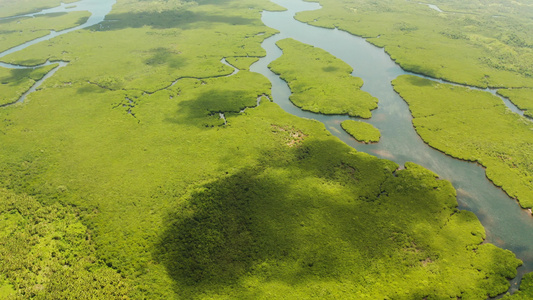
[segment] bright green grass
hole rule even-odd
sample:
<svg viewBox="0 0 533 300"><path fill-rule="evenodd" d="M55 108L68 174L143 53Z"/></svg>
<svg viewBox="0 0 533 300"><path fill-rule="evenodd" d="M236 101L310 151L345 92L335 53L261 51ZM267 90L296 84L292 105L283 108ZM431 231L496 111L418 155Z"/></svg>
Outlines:
<svg viewBox="0 0 533 300"><path fill-rule="evenodd" d="M33 18L19 18L0 21L0 52L34 39L50 34L50 30L59 31L80 25L84 23L91 14L88 12L72 12L70 13L59 13L47 15L37 16Z"/></svg>
<svg viewBox="0 0 533 300"><path fill-rule="evenodd" d="M525 111L523 114L533 119L533 89L500 89L497 93L507 98L511 101L520 109Z"/></svg>
<svg viewBox="0 0 533 300"><path fill-rule="evenodd" d="M331 28L335 27L368 38L369 42L385 49L397 63L407 70L455 82L484 87L533 87L533 19L533 4L527 0L514 1L504 0L489 4L481 1L440 0L431 2L455 13L440 13L416 1L394 0L375 1L369 0L320 0L323 9L299 13L297 19L313 25Z"/></svg>
<svg viewBox="0 0 533 300"><path fill-rule="evenodd" d="M47 8L50 8L58 6L62 3L70 3L78 1L76 0L19 0L15 1L11 0L0 0L0 18L5 17L18 15L37 12Z"/></svg>
<svg viewBox="0 0 533 300"><path fill-rule="evenodd" d="M466 160L476 161L487 168L486 174L497 186L501 186L510 196L518 199L522 207L527 208L533 207L533 123L507 109L503 103L498 97L486 92L439 83L413 76L402 76L393 81L395 89L409 105L414 118L413 123L418 134L431 146L455 157Z"/></svg>
<svg viewBox="0 0 533 300"><path fill-rule="evenodd" d="M350 120L346 120L341 123L342 128L353 137L358 141L367 143L374 142L378 142L380 138L381 134L377 128L370 124L358 121Z"/></svg>
<svg viewBox="0 0 533 300"><path fill-rule="evenodd" d="M57 66L57 64L51 65L34 69L12 69L0 68L0 105L13 103L17 101L23 93L27 91L34 83L43 77L51 70Z"/></svg>
<svg viewBox="0 0 533 300"><path fill-rule="evenodd" d="M322 49L301 43L292 39L287 39L276 42L283 51L283 55L269 65L269 68L287 82L292 92L290 99L296 106L308 111L325 114L346 114L366 118L371 118L371 110L377 108L377 99L366 92L359 90L363 84L362 79L351 76L352 71L351 67Z"/></svg>
<svg viewBox="0 0 533 300"><path fill-rule="evenodd" d="M263 76L243 70L230 77L219 77L233 71L219 61L224 58L263 55L259 42L272 33L259 23L262 8L275 9L268 1L203 1L184 3L177 1L126 1L117 2L110 22L105 22L103 31L80 30L32 47L7 58L16 62L42 62L49 58L70 60L70 64L57 72L22 104L0 109L0 203L17 200L1 211L0 232L6 236L14 232L22 236L14 241L16 248L0 243L0 251L10 254L20 268L0 272L0 292L26 298L28 289L41 298L81 299L85 297L114 298L126 294L130 299L269 298L328 298L332 299L421 298L425 297L482 299L505 291L520 262L510 252L482 243L485 233L477 218L471 212L458 211L453 186L430 172L409 162L403 171L394 163L357 152L330 135L322 124L285 114L276 104L263 99L258 108L241 109L255 106L257 96L270 93L270 84ZM227 125L219 117L220 112L226 113ZM33 242L37 247L19 247Z"/></svg>

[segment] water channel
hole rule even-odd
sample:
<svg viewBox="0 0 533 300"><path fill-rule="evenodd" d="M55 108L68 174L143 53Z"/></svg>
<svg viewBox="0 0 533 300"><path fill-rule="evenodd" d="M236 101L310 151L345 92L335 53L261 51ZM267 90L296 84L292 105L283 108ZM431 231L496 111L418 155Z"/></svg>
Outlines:
<svg viewBox="0 0 533 300"><path fill-rule="evenodd" d="M0 58L24 49L30 46L76 30L83 29L100 23L104 20L106 15L111 11L112 7L116 2L116 0L83 0L78 2L67 4L62 3L58 7L47 9L34 13L26 14L15 16L0 18L0 21L3 20L33 17L56 13L65 13L77 11L88 11L92 14L83 24L57 32L52 30L48 35L43 36L6 50L0 53ZM37 80L16 102L0 105L0 108L23 102L27 96L33 92L47 79L54 75L59 69L68 65L67 61L47 61L45 63L33 66L24 66L11 64L0 62L0 67L11 69L33 69L57 63L58 65L39 80Z"/></svg>
<svg viewBox="0 0 533 300"><path fill-rule="evenodd" d="M266 39L262 44L268 55L252 65L251 70L263 74L272 82L272 91L273 101L280 105L285 111L297 116L317 120L323 123L330 132L355 149L383 158L392 160L401 165L408 161L417 163L439 174L441 178L451 181L457 190L459 207L473 212L478 216L487 232L487 241L505 249L513 251L525 264L519 268L519 276L513 280L511 290L515 290L518 282L524 273L533 271L533 219L528 211L521 209L515 200L510 198L500 189L496 187L486 178L484 169L476 164L454 159L426 145L416 133L411 122L411 115L406 104L392 88L391 81L400 75L413 73L405 71L394 62L382 48L375 47L361 38L340 30L320 28L299 22L294 19L296 12L319 9L320 4L293 0L270 0L287 8L287 11L279 12L264 11L262 17L264 24L281 32ZM365 80L362 89L379 99L379 108L373 111L373 118L364 121L370 123L379 129L382 135L380 142L375 144L363 144L356 141L341 129L340 123L349 116L324 115L303 111L292 104L289 99L291 92L287 84L267 68L268 64L280 56L282 52L275 44L277 40L291 38L323 49L346 62L354 69L353 75ZM521 113L509 103L505 103L517 113Z"/></svg>
<svg viewBox="0 0 533 300"><path fill-rule="evenodd" d="M363 39L339 30L315 27L296 21L293 16L300 11L320 9L320 5L299 0L270 0L287 8L284 12L264 12L261 19L268 26L281 32L265 40L262 44L268 55L252 65L251 70L265 75L272 83L272 92L273 100L289 113L301 117L317 120L324 123L327 129L343 141L357 150L394 161L401 165L408 161L417 163L437 173L443 178L451 181L458 192L459 208L475 212L487 231L487 241L514 252L525 264L519 268L519 275L513 282L511 290L516 289L516 285L523 273L533 271L533 219L527 211L520 209L516 201L512 199L486 179L484 169L475 164L456 160L429 147L421 140L412 127L410 113L406 104L394 91L390 82L398 76L404 74L410 74L396 65L383 50L368 43ZM381 142L375 144L362 144L357 142L342 130L339 124L349 116L329 116L303 111L293 105L289 99L291 92L286 83L268 69L268 64L283 54L274 42L285 38L291 38L324 49L349 64L354 70L353 75L362 78L365 83L362 89L379 99L379 108L373 111L373 117L365 121L379 128L382 134ZM28 42L0 53L0 58L38 43L69 32L99 24L111 10L117 0L84 0L65 5L35 13L15 17L32 17L49 13L87 10L93 14L84 24L58 32L52 32L48 35ZM22 96L21 100L68 62L48 62L33 68L54 63L59 63L59 67L51 71ZM9 68L31 68L29 67L0 63L0 67ZM506 103L515 113L521 113L512 104Z"/></svg>

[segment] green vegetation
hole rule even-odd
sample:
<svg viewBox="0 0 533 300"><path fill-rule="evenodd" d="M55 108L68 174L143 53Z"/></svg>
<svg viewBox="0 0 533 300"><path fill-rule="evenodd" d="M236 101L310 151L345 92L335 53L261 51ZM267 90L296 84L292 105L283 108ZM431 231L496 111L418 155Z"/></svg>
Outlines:
<svg viewBox="0 0 533 300"><path fill-rule="evenodd" d="M381 135L379 130L370 124L358 121L350 120L346 120L341 123L342 128L353 137L357 140L361 142L369 143L374 142L379 142L380 137Z"/></svg>
<svg viewBox="0 0 533 300"><path fill-rule="evenodd" d="M350 66L322 49L301 43L292 39L287 39L276 42L283 51L283 55L269 65L269 68L287 82L292 92L290 99L296 106L308 111L325 114L346 114L366 118L371 118L371 110L376 109L378 100L360 89L363 84L362 79L351 76L352 70Z"/></svg>
<svg viewBox="0 0 533 300"><path fill-rule="evenodd" d="M372 0L320 0L321 10L303 12L297 15L297 19L313 25L331 28L336 27L366 38L370 42L379 47L384 47L394 60L407 70L454 82L483 87L533 87L533 21L530 17L533 13L533 2L526 0L503 0L493 1L489 4L484 1L439 0L430 2L440 7L446 13L441 13L415 1L395 0L376 1Z"/></svg>
<svg viewBox="0 0 533 300"><path fill-rule="evenodd" d="M423 298L428 296L442 298L462 296L467 299L485 299L489 294L493 296L506 290L508 285L505 278L514 276L517 262L509 251L503 251L489 244L479 246L485 232L472 212L455 211L455 192L449 182L437 180L434 174L414 164L406 164L407 169L393 173L395 164L352 151L332 138L319 139L309 136L288 151L278 150L260 164L208 183L186 194L177 208L168 218L169 226L163 235L160 257L178 283L178 289L185 298L193 298L201 293L232 298L251 298L255 297L305 299L316 297L331 299Z"/></svg>
<svg viewBox="0 0 533 300"><path fill-rule="evenodd" d="M227 62L236 67L237 69L242 70L248 70L251 65L256 62L259 58L257 57L232 57L227 59Z"/></svg>
<svg viewBox="0 0 533 300"><path fill-rule="evenodd" d="M528 117L533 118L533 89L500 89L497 93L507 98L512 102L520 109L525 111L524 115Z"/></svg>
<svg viewBox="0 0 533 300"><path fill-rule="evenodd" d="M533 273L528 273L522 278L520 286L520 290L516 292L512 295L506 295L501 299L512 300L525 300L532 299L533 297Z"/></svg>
<svg viewBox="0 0 533 300"><path fill-rule="evenodd" d="M33 0L19 0L15 1L9 0L0 0L0 18L38 12L44 9L49 8L56 7L63 3L72 3L78 0L41 0L37 1Z"/></svg>
<svg viewBox="0 0 533 300"><path fill-rule="evenodd" d="M218 5L205 1L199 1L198 5L193 5L194 1L185 2L175 1L154 1L162 4L158 11L151 11L157 6L147 5L145 11L140 11L143 5L137 6L137 1L119 2L114 6L108 21L97 27L58 37L46 42L38 44L4 58L8 62L33 65L43 63L46 59L70 61L69 66L63 69L54 76L59 85L74 81L89 82L100 87L115 90L135 90L139 92L154 92L165 88L178 78L204 78L231 74L233 69L219 62L224 56L229 62L231 57L264 56L264 51L260 45L263 39L275 33L272 29L265 28L259 17L263 8L275 9L279 7L264 0L265 4L261 6L253 1L225 1ZM173 9L179 3L181 9Z"/></svg>
<svg viewBox="0 0 533 300"><path fill-rule="evenodd" d="M51 30L58 31L77 26L84 23L91 14L88 12L72 12L70 13L58 13L40 16L8 19L0 21L0 52L6 50L23 43L49 34Z"/></svg>
<svg viewBox="0 0 533 300"><path fill-rule="evenodd" d="M119 298L127 294L128 288L121 276L114 270L108 267L95 256L94 245L87 227L81 222L78 216L80 211L56 203L52 205L43 206L33 198L25 195L18 195L4 189L0 189L0 255L2 259L0 263L0 271L3 279L0 283L0 294L3 299L26 299L30 298L45 299L52 295L56 298L99 299Z"/></svg>
<svg viewBox="0 0 533 300"><path fill-rule="evenodd" d="M37 81L44 77L49 72L54 68L58 66L55 64L33 69L12 69L0 68L0 105L10 104L16 102L20 97L24 93Z"/></svg>
<svg viewBox="0 0 533 300"><path fill-rule="evenodd" d="M533 123L507 109L501 100L488 92L472 90L468 88L439 83L414 76L402 76L393 81L394 88L408 104L413 115L413 124L416 130L423 140L431 146L457 158L477 162L486 167L486 174L497 186L501 186L510 196L518 199L522 207L527 208L533 207L533 138Z"/></svg>
<svg viewBox="0 0 533 300"><path fill-rule="evenodd" d="M103 26L75 32L30 47L3 59L16 63L35 64L51 59L71 62L48 79L24 104L0 108L0 254L0 297L81 299L92 298L173 299L228 298L281 298L308 299L444 298L485 299L506 291L520 261L510 252L484 243L485 231L473 213L458 210L453 186L422 167L408 162L402 171L392 162L357 152L330 135L322 124L285 114L276 104L263 99L258 107L240 112L243 108L256 106L257 96L270 93L268 79L246 70L254 56L264 55L259 42L274 33L259 22L262 9L279 9L267 0L125 1L119 1ZM242 71L230 77L233 69L219 62L224 57ZM224 112L227 124L218 115Z"/></svg>

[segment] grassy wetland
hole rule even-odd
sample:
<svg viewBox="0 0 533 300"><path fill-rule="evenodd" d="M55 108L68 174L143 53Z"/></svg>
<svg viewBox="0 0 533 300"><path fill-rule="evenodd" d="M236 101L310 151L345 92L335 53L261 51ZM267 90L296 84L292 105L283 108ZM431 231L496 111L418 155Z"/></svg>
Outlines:
<svg viewBox="0 0 533 300"><path fill-rule="evenodd" d="M361 79L350 75L353 71L350 66L323 50L291 39L277 41L278 46L283 50L283 55L278 59L269 65L269 68L287 82L293 93L289 98L294 104L304 110L325 114L346 114L366 118L371 118L371 110L376 109L378 100L366 92L359 90L364 83Z"/></svg>
<svg viewBox="0 0 533 300"><path fill-rule="evenodd" d="M0 106L2 106L17 102L20 97L37 81L44 77L49 72L57 66L57 64L51 64L51 65L33 69L14 69L0 68Z"/></svg>
<svg viewBox="0 0 533 300"><path fill-rule="evenodd" d="M488 92L471 90L467 88L440 83L413 76L402 76L393 81L394 88L408 104L413 116L413 125L424 141L433 147L458 158L477 162L486 167L487 177L519 201L522 207L529 208L533 207L533 170L532 157L533 123L523 117L509 111L498 97Z"/></svg>
<svg viewBox="0 0 533 300"><path fill-rule="evenodd" d="M40 1L26 0L13 1L5 0L0 0L0 18L5 18L25 14L36 13L44 9L52 8L61 5L61 3L67 4L72 3L77 1L75 0L38 0Z"/></svg>
<svg viewBox="0 0 533 300"><path fill-rule="evenodd" d="M0 254L0 299L50 298L81 299L204 299L220 298L363 299L440 299L445 298L482 299L506 292L520 262L513 253L483 242L486 233L474 213L457 210L456 193L451 184L412 162L399 169L398 164L355 151L331 135L319 122L293 117L268 100L271 85L265 77L247 70L252 62L265 53L259 44L274 32L260 22L260 11L282 9L266 0L229 1L156 1L118 0L106 21L94 27L65 34L2 58L7 63L33 65L56 60L70 61L21 104L0 108ZM27 82L38 78L46 69L2 75L15 96ZM220 62L223 58L241 70L232 76L234 69ZM327 70L317 69L316 73L329 76ZM371 111L366 105L360 111Z"/></svg>
<svg viewBox="0 0 533 300"><path fill-rule="evenodd" d="M409 71L468 85L483 87L533 87L533 40L531 34L533 27L531 17L533 6L530 1L500 1L488 5L481 1L438 0L430 3L438 6L444 12L440 12L418 1L390 0L376 2L369 0L352 1L344 0L319 0L324 9L300 13L297 19L313 25L331 28L335 27L366 38L376 46L383 47L400 66Z"/></svg>
<svg viewBox="0 0 533 300"><path fill-rule="evenodd" d="M520 109L524 111L525 116L533 119L533 89L523 88L525 89L502 89L498 90L498 94L499 94L509 99Z"/></svg>
<svg viewBox="0 0 533 300"><path fill-rule="evenodd" d="M358 141L367 143L374 142L379 142L380 134L379 130L372 125L367 123L350 120L346 120L341 123L342 128Z"/></svg>
<svg viewBox="0 0 533 300"><path fill-rule="evenodd" d="M0 20L1 35L0 36L0 52L21 44L27 41L35 39L49 34L51 30L58 31L74 27L83 23L86 21L90 14L87 12L72 12L68 13L57 13L37 16L33 17L15 18Z"/></svg>

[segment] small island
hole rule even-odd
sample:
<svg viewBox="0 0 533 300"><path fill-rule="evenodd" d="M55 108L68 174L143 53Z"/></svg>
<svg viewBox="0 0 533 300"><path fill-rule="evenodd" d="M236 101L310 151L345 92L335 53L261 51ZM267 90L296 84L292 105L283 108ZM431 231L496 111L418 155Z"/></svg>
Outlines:
<svg viewBox="0 0 533 300"><path fill-rule="evenodd" d="M372 143L379 142L381 135L379 130L370 124L359 121L350 120L346 120L341 123L342 128L349 134L357 140L357 141L367 143Z"/></svg>

